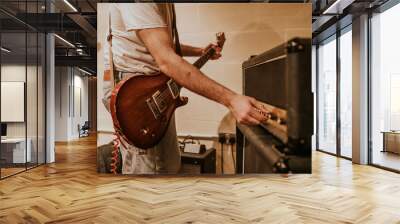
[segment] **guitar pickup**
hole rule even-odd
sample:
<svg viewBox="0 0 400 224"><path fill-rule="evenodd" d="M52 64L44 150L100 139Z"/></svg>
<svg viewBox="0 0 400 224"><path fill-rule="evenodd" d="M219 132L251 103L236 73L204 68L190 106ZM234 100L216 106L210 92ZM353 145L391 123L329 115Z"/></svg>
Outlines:
<svg viewBox="0 0 400 224"><path fill-rule="evenodd" d="M152 112L154 117L155 117L156 120L160 118L161 115L159 111L158 110L157 106L154 101L153 99L149 98L146 101L146 102L149 108Z"/></svg>
<svg viewBox="0 0 400 224"><path fill-rule="evenodd" d="M168 106L167 104L165 91L163 91L163 95L160 91L158 91L154 93L152 97L154 102L158 109L158 111L160 114L164 112L166 110Z"/></svg>

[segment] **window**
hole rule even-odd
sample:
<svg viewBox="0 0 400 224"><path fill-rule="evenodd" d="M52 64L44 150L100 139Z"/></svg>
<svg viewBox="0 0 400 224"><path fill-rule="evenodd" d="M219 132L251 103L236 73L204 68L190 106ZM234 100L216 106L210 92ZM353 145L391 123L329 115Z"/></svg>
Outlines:
<svg viewBox="0 0 400 224"><path fill-rule="evenodd" d="M44 34L7 14L1 12L0 17L10 22L0 24L0 39L1 55L0 59L1 105L0 104L2 137L0 147L0 178L4 178L11 175L18 173L45 163L45 61L46 55L45 48L46 40ZM9 5L13 6L18 5L16 9L20 16L24 16L27 13L34 13L41 12L44 1L22 2L10 2L1 2L0 6L5 6Z"/></svg>
<svg viewBox="0 0 400 224"><path fill-rule="evenodd" d="M375 14L371 19L371 73L370 86L371 90L370 105L370 138L372 142L371 151L371 161L373 164L400 171L400 102L399 98L400 94L400 64L398 58L400 50L400 45L397 43L400 38L400 31L397 24L400 20L400 6L399 4L381 13Z"/></svg>
<svg viewBox="0 0 400 224"><path fill-rule="evenodd" d="M336 68L336 36L333 36L318 46L318 57L317 61L318 65L318 95L317 99L318 107L318 138L318 142L317 149L336 154L337 143L336 138L337 129L336 118L336 95L337 90L336 85L336 79L337 75Z"/></svg>
<svg viewBox="0 0 400 224"><path fill-rule="evenodd" d="M317 56L317 116L317 149L326 152L350 159L352 156L352 26L350 24L338 32L318 45Z"/></svg>
<svg viewBox="0 0 400 224"><path fill-rule="evenodd" d="M339 44L340 46L340 86L340 150L340 155L345 157L352 158L352 38L351 25L343 30L341 35Z"/></svg>

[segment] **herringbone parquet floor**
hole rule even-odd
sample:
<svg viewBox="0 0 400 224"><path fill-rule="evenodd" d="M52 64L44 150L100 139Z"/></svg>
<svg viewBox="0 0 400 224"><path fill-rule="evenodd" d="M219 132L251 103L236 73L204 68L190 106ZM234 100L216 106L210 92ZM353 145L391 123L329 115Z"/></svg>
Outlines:
<svg viewBox="0 0 400 224"><path fill-rule="evenodd" d="M313 175L293 175L286 178L275 175L213 178L199 177L167 177L159 178L101 175L96 173L95 160L96 151L94 138L86 138L85 140L57 145L57 163L40 167L7 179L0 181L0 223L373 223L400 223L400 175L366 166L353 165L348 161L317 152L313 154Z"/></svg>

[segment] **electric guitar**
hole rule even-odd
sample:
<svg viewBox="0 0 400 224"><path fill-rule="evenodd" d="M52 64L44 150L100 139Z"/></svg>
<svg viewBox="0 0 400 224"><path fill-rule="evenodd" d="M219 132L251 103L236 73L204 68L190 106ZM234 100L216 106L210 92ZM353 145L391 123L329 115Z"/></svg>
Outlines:
<svg viewBox="0 0 400 224"><path fill-rule="evenodd" d="M159 143L166 131L172 116L176 108L187 104L188 98L180 96L181 87L172 79L160 72L161 73L152 76L144 75L134 76L121 81L116 85L112 93L110 103L110 109L116 134L120 136L130 144L142 149L147 149L152 147ZM215 48L209 48L193 65L200 69L215 53ZM221 32L217 34L217 45L222 48L225 41L224 33Z"/></svg>

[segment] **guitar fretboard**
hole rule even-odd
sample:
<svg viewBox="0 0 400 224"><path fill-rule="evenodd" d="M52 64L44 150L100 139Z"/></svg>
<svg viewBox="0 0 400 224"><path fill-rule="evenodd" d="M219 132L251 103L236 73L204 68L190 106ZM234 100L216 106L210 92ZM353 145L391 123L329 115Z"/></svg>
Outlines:
<svg viewBox="0 0 400 224"><path fill-rule="evenodd" d="M200 69L213 55L215 53L215 49L213 48L211 48L203 55L193 64L196 68Z"/></svg>

